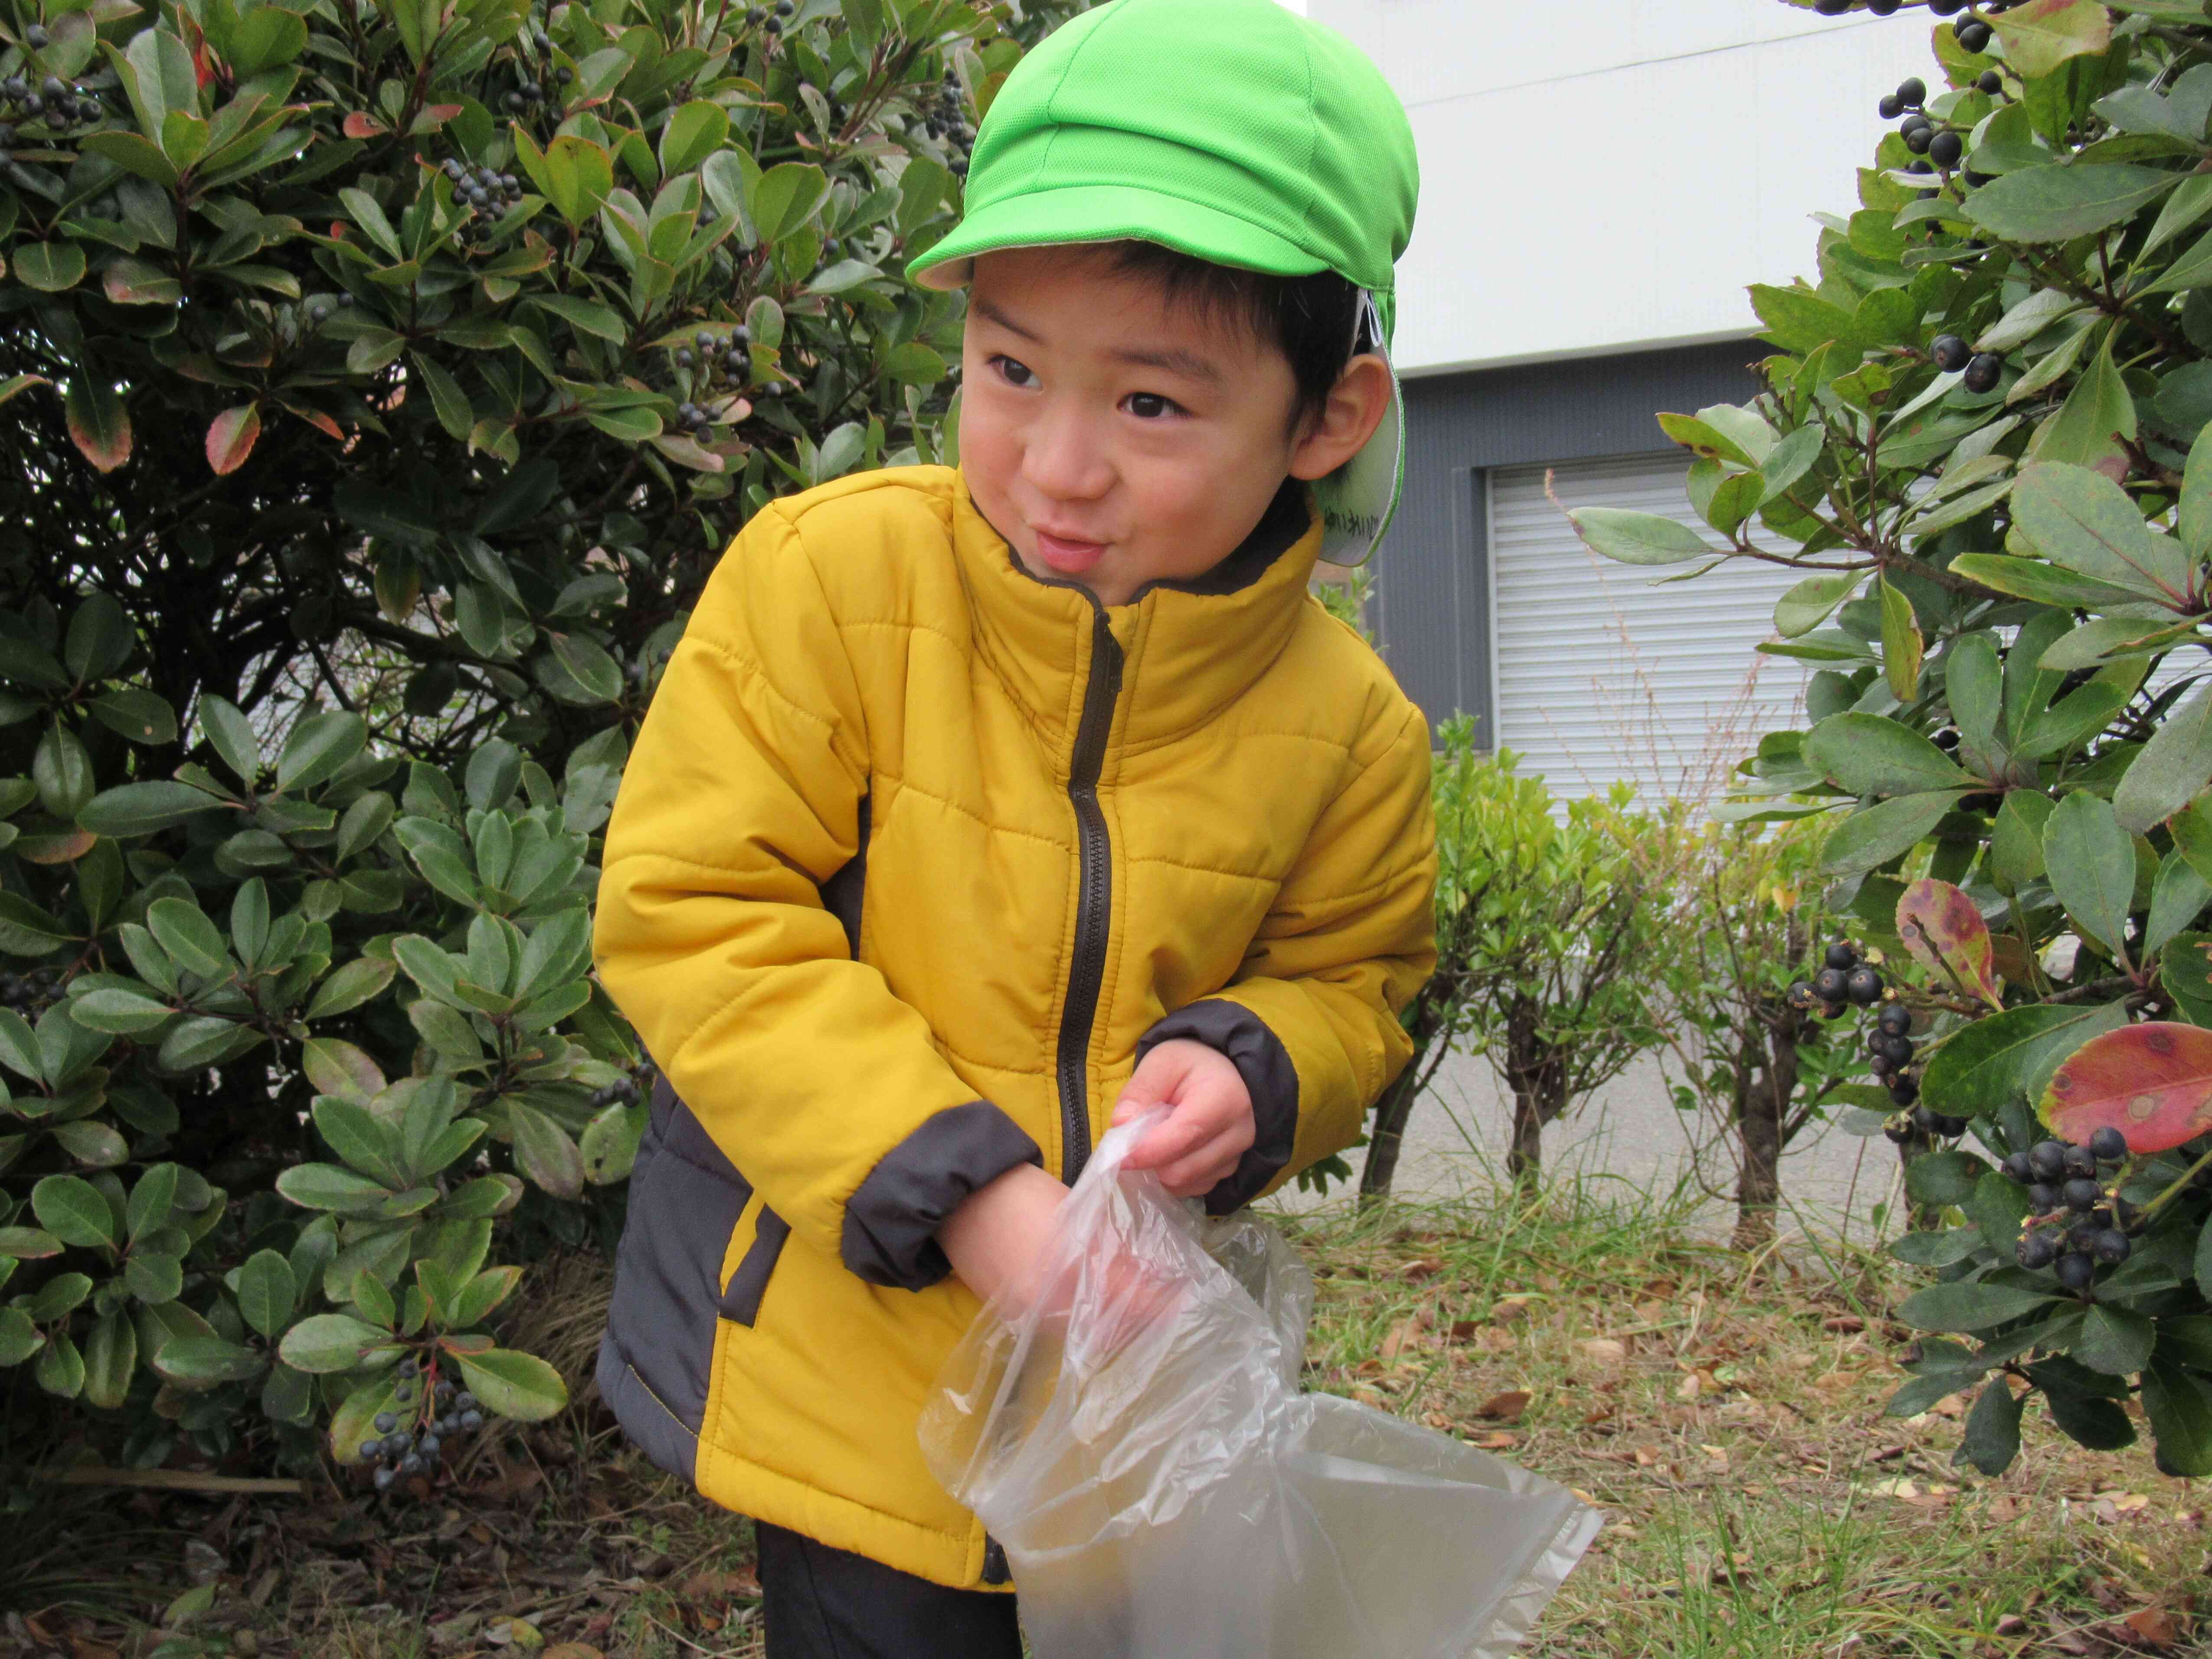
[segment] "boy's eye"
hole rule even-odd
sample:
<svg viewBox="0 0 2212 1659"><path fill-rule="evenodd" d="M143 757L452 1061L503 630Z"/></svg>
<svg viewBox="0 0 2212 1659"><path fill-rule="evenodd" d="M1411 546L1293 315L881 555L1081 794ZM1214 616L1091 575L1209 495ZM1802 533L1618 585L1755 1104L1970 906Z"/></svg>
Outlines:
<svg viewBox="0 0 2212 1659"><path fill-rule="evenodd" d="M1170 399L1160 394L1139 392L1131 395L1127 400L1132 413L1143 419L1157 419L1178 410L1178 406Z"/></svg>
<svg viewBox="0 0 2212 1659"><path fill-rule="evenodd" d="M1000 355L990 359L1001 375L1009 384L1021 387L1025 387L1034 383L1035 377L1032 371L1017 360Z"/></svg>

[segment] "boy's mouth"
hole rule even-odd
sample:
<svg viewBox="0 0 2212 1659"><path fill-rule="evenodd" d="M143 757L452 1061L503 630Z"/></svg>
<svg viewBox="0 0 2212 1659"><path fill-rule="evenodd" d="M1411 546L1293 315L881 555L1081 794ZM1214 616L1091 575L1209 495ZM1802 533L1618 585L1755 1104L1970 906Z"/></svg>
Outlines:
<svg viewBox="0 0 2212 1659"><path fill-rule="evenodd" d="M1034 530L1038 559L1058 574L1077 577L1092 569L1106 549L1107 544L1061 538L1040 530Z"/></svg>

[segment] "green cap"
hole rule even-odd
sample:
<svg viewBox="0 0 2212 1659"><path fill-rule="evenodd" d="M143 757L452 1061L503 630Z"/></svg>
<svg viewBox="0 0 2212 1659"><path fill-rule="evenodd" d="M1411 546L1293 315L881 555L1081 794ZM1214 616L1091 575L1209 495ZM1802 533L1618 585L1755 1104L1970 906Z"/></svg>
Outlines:
<svg viewBox="0 0 2212 1659"><path fill-rule="evenodd" d="M1367 335L1386 356L1395 322L1395 264L1410 236L1419 185L1414 138L1402 106L1376 66L1345 37L1270 0L1113 0L1063 25L1022 59L1000 88L977 133L962 223L907 268L926 287L951 289L969 279L975 254L1012 247L1133 240L1158 242L1204 260L1290 276L1334 270L1364 291ZM1394 374L1391 408L1362 453L1314 487L1326 519L1322 556L1339 564L1363 562L1385 529L1402 484L1403 411Z"/></svg>

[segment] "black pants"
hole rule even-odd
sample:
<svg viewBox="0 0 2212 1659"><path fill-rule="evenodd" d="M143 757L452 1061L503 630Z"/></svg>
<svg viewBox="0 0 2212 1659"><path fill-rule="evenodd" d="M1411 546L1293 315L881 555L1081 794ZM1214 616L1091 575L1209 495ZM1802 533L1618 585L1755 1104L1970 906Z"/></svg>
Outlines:
<svg viewBox="0 0 2212 1659"><path fill-rule="evenodd" d="M758 1576L762 1585L768 1659L1021 1659L1022 1650L1013 1595L949 1589L780 1528L757 1522Z"/></svg>

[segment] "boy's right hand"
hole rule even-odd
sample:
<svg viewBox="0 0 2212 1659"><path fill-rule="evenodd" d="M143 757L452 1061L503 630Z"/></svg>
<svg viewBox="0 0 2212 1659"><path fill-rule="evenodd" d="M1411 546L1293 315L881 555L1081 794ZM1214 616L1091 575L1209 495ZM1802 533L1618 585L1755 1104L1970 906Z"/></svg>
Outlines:
<svg viewBox="0 0 2212 1659"><path fill-rule="evenodd" d="M987 1301L1004 1297L1017 1306L1027 1304L1035 1274L1042 1268L1061 1204L1069 1196L1069 1188L1037 1165L1023 1164L1007 1171L970 1194L940 1226L936 1236L956 1273L977 1296Z"/></svg>

